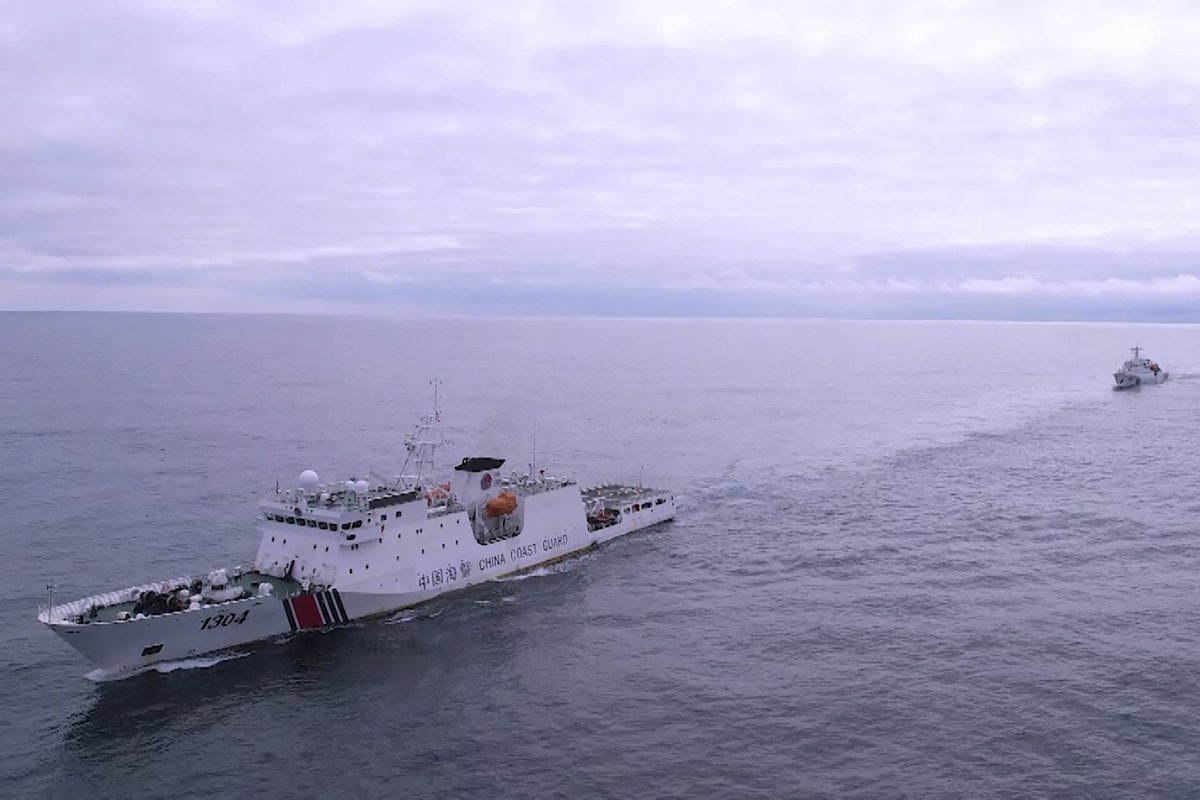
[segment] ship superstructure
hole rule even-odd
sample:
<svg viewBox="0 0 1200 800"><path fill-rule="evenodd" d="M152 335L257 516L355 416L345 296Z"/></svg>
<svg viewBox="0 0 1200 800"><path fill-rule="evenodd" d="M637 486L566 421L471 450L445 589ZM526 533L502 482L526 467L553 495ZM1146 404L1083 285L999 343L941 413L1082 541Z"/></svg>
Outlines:
<svg viewBox="0 0 1200 800"><path fill-rule="evenodd" d="M487 456L463 458L440 484L432 475L434 452L443 442L436 402L434 414L424 417L408 440L410 458L398 479L387 480L377 474L325 484L313 470L302 471L293 489L278 489L259 502L259 545L252 565L215 570L200 578L182 577L45 607L38 618L105 671L135 670L159 661L186 658L288 633L343 624L351 620L387 614L481 582L546 564L676 516L675 497L669 491L614 484L582 489L568 478L503 470L505 459Z"/></svg>

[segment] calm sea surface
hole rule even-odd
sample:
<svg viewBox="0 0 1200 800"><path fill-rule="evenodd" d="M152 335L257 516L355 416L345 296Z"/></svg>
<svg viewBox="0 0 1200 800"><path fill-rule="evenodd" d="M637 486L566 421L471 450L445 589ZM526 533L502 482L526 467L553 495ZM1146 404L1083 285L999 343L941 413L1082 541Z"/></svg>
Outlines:
<svg viewBox="0 0 1200 800"><path fill-rule="evenodd" d="M1183 326L739 321L402 321L294 317L0 314L0 699L0 795L19 797L303 797L1194 796L1200 793L1200 328ZM257 496L310 467L327 477L400 467L404 434L430 403L430 378L441 377L452 458L495 453L523 465L536 445L538 466L588 482L611 477L669 486L684 498L678 520L520 580L491 583L385 619L104 684L87 679L91 666L34 619L51 580L63 599L253 559ZM1113 393L1111 373L1137 341L1173 375L1166 385Z"/></svg>

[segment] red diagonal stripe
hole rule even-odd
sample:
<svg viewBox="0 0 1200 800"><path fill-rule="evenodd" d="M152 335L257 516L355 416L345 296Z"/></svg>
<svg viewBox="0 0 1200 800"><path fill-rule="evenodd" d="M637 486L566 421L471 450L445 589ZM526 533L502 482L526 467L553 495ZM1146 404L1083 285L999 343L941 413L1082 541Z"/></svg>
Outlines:
<svg viewBox="0 0 1200 800"><path fill-rule="evenodd" d="M311 595L302 595L291 599L292 606L299 628L303 629L320 627L324 624L315 597Z"/></svg>

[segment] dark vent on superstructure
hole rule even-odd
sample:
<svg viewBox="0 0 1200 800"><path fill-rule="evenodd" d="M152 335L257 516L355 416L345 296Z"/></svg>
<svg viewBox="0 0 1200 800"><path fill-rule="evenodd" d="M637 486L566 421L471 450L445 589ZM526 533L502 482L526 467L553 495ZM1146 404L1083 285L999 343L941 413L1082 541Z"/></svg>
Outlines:
<svg viewBox="0 0 1200 800"><path fill-rule="evenodd" d="M464 457L461 463L454 468L456 471L480 472L497 469L505 463L505 459L494 458L490 457Z"/></svg>

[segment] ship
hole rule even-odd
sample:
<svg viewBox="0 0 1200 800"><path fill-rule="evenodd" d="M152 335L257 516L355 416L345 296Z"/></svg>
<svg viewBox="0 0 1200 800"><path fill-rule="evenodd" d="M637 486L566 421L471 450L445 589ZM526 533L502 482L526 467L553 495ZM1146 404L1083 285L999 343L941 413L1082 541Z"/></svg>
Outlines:
<svg viewBox="0 0 1200 800"><path fill-rule="evenodd" d="M1136 346L1130 350L1133 354L1133 359L1127 359L1113 375L1115 382L1114 390L1133 388L1145 384L1158 384L1167 380L1169 373L1161 369L1157 363L1141 356L1141 346Z"/></svg>
<svg viewBox="0 0 1200 800"><path fill-rule="evenodd" d="M570 478L547 475L545 469L505 470L505 459L489 456L466 456L443 476L437 473L437 451L446 444L435 384L433 413L423 415L405 441L407 457L398 476L388 479L376 473L325 484L311 468L300 472L293 488L276 487L259 502L257 521L260 540L252 565L214 568L205 575L158 581L56 604L51 584L49 602L39 609L38 619L110 678L133 674L158 665L232 650L250 643L335 628L359 620L386 616L477 584L542 567L675 517L677 500L672 492L624 482L582 487Z"/></svg>

